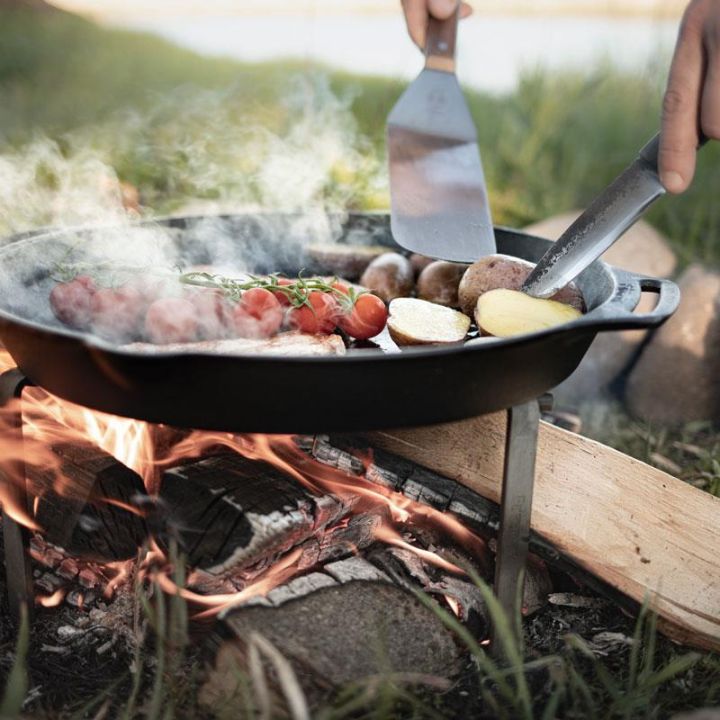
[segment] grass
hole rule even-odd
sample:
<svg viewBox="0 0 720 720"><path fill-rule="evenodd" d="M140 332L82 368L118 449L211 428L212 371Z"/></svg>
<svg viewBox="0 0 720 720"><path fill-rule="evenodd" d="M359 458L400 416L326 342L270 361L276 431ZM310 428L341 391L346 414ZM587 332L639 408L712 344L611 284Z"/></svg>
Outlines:
<svg viewBox="0 0 720 720"><path fill-rule="evenodd" d="M493 658L453 615L440 608L430 596L419 593L418 598L435 612L470 655L470 678L463 679L466 700L442 679L389 673L359 680L337 691L328 700L312 703L306 696L292 666L279 650L258 634L249 639L244 664L236 666L236 688L231 697L203 695L204 672L188 641L188 610L180 596L165 596L156 585L149 602L146 587L137 589L140 627L136 651L127 682L117 682L93 698L81 697L66 707L41 710L41 716L74 718L111 716L168 720L200 717L267 718L313 718L317 720L394 719L440 720L463 715L481 718L536 720L571 718L630 720L668 717L673 712L711 705L720 701L720 657L684 651L658 637L655 616L644 605L626 642L627 650L615 654L610 663L602 660L589 642L573 632L564 636L556 652L539 655L523 639L520 620L507 617L483 579L473 576L487 603L491 623L497 628L503 660ZM0 716L5 720L21 716L27 687L28 622L23 620L14 663L0 705Z"/></svg>
<svg viewBox="0 0 720 720"><path fill-rule="evenodd" d="M72 211L82 185L103 171L140 187L144 204L156 212L174 211L196 199L243 205L371 209L388 207L384 152L384 126L388 111L403 89L402 83L386 79L355 76L290 61L254 65L201 57L146 34L99 28L88 22L62 13L0 12L0 145L5 149L5 190L0 193L0 232L76 217ZM479 131L495 220L517 227L571 208L583 206L622 169L657 128L666 59L658 59L658 66L630 76L605 67L560 75L536 73L526 76L516 91L501 98L471 91L466 94ZM720 263L720 206L715 201L720 179L720 150L713 145L704 150L694 187L681 198L666 199L651 212L650 220L669 236L683 262ZM29 202L23 210L11 189L20 183ZM53 202L59 194L66 202Z"/></svg>

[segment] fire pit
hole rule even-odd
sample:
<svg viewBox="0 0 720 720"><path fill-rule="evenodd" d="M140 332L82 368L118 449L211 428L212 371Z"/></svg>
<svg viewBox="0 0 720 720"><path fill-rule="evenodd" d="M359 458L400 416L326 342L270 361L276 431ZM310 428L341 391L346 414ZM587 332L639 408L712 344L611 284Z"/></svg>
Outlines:
<svg viewBox="0 0 720 720"><path fill-rule="evenodd" d="M46 297L56 264L100 234L119 241L127 228L50 232L16 241L2 251L0 281L0 334L19 370L9 369L2 375L0 392L9 436L6 472L12 476L3 493L3 525L10 597L15 614L33 598L28 551L46 569L40 578L47 604L67 598L80 605L111 591L139 546L154 536L161 558L176 543L187 553L194 571L189 588L178 589L170 576L150 561L147 570L160 584L216 611L253 599L258 613L291 597L351 581L406 584L440 595L447 608L478 629L484 624L483 604L472 584L462 579L457 562L481 566L486 555L480 533L490 522L482 499L431 475L405 478L388 468L322 440L316 433L428 424L509 409L495 585L498 596L509 611L514 607L517 583L526 558L540 407L537 398L573 371L598 331L658 325L675 309L678 297L673 283L634 276L596 262L577 280L590 312L567 326L513 339L485 341L478 338L453 347L386 351L382 347L352 346L345 357L317 358L224 357L197 353L140 355L63 328L48 313ZM311 262L301 252L306 239L302 224L294 215L173 219L159 224L162 237L185 262L211 264L228 251L255 260L255 272L296 272ZM385 216L355 216L344 226L340 242L393 245ZM536 261L548 246L547 241L498 228L498 247L507 253ZM648 315L631 314L643 289L661 293L657 308ZM314 433L308 438L230 435L227 431ZM438 537L448 537L459 556L456 562L436 552ZM349 558L380 540L385 546L372 557ZM48 534L29 545L29 532L42 527ZM81 564L52 548L53 543L83 559ZM428 572L428 564L444 574L441 583ZM415 529L410 540L403 535L403 523ZM113 575L106 570L109 562L121 564ZM170 430L147 422L194 430ZM148 224L131 231L155 230Z"/></svg>

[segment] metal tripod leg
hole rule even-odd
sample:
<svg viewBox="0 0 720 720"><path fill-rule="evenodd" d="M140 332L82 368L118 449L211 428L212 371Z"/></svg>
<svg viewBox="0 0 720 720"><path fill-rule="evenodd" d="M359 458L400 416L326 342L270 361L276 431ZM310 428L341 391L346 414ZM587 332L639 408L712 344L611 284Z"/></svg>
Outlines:
<svg viewBox="0 0 720 720"><path fill-rule="evenodd" d="M528 549L537 444L540 416L540 407L537 399L522 405L510 408L508 414L503 482L501 500L501 517L498 538L495 579L495 592L502 607L510 618L515 618L521 609L517 600L522 598L522 593L518 591L518 583L526 565ZM493 652L498 653L498 644L493 629Z"/></svg>
<svg viewBox="0 0 720 720"><path fill-rule="evenodd" d="M29 534L27 529L13 519L3 509L2 522L8 598L11 615L15 622L19 624L23 607L30 613L32 606L32 580L29 553ZM15 461L15 466L10 469L13 476L22 479L18 482L0 476L0 483L4 482L4 492L8 501L17 507L28 509L27 493L25 485L25 470L23 461ZM20 370L14 369L0 375L0 407L5 406L15 398L19 398L24 387L29 383ZM22 440L22 415L19 406L16 416L9 419L9 433L17 433L18 438Z"/></svg>

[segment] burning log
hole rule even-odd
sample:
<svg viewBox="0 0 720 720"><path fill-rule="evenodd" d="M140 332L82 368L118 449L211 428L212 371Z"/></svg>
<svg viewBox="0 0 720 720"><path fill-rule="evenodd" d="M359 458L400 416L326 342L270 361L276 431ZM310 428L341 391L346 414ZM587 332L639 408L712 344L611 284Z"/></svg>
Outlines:
<svg viewBox="0 0 720 720"><path fill-rule="evenodd" d="M59 481L55 473L30 466L26 470L30 488L37 500L35 518L48 542L58 545L77 557L107 562L132 558L148 536L148 528L142 513L136 505L137 498L145 496L145 489L140 477L108 454L90 445L64 444L53 446L53 451L61 460Z"/></svg>

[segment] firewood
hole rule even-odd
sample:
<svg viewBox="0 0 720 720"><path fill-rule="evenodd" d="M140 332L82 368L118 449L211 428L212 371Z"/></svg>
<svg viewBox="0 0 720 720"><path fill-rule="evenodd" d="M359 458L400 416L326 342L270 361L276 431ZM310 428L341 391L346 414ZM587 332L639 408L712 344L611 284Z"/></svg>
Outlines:
<svg viewBox="0 0 720 720"><path fill-rule="evenodd" d="M53 450L61 462L61 488L58 493L55 475L50 470L41 470L31 465L27 465L27 478L33 494L38 497L35 519L42 528L46 540L79 557L106 562L134 557L148 534L146 522L139 511L133 510L135 497L144 495L145 489L140 477L108 454L90 445L64 444L55 446Z"/></svg>
<svg viewBox="0 0 720 720"><path fill-rule="evenodd" d="M532 529L560 552L638 604L647 596L653 609L658 613L661 628L669 635L690 645L720 650L720 594L718 549L720 545L720 500L654 468L593 441L543 423L540 429L532 521ZM502 480L506 414L500 413L460 422L430 427L371 433L367 441L455 480L494 502L499 502Z"/></svg>
<svg viewBox="0 0 720 720"><path fill-rule="evenodd" d="M262 560L269 562L288 550L301 544L326 527L329 522L339 519L349 512L350 505L333 496L317 496L304 489L300 483L263 462L250 460L236 453L224 453L164 472L161 485L160 498L168 532L176 534L191 566L215 575L228 571L241 571Z"/></svg>

